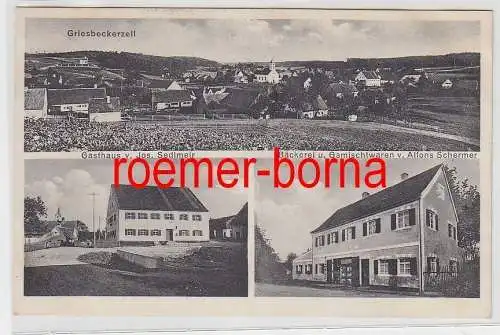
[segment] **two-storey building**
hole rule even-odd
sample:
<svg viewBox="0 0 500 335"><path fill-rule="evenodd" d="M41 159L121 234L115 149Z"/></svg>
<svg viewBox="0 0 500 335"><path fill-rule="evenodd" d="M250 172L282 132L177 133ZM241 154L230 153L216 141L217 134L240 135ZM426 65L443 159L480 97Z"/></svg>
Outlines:
<svg viewBox="0 0 500 335"><path fill-rule="evenodd" d="M141 189L127 185L111 186L108 204L106 228L106 239L124 244L131 243L155 243L172 241L187 242L209 241L209 211L193 193L189 188L172 187L164 189L153 186L148 186Z"/></svg>
<svg viewBox="0 0 500 335"><path fill-rule="evenodd" d="M457 228L458 218L447 179L441 164L410 178L406 173L401 175L401 182L371 195L364 193L361 200L339 209L321 225L311 232L312 242L312 249L294 261L293 278L324 282L352 286L394 286L419 289L424 290L424 273L439 272L442 267L456 270L461 259L461 252L457 240Z"/></svg>

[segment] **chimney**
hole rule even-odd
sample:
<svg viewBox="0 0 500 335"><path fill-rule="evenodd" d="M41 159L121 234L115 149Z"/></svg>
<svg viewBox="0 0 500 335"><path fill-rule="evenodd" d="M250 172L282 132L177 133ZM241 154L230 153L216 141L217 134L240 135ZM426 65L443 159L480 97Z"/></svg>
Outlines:
<svg viewBox="0 0 500 335"><path fill-rule="evenodd" d="M401 174L401 179L402 181L407 179L409 175L407 175L409 174L405 172Z"/></svg>
<svg viewBox="0 0 500 335"><path fill-rule="evenodd" d="M369 196L371 194L368 192L363 192L362 195L362 199L363 199Z"/></svg>

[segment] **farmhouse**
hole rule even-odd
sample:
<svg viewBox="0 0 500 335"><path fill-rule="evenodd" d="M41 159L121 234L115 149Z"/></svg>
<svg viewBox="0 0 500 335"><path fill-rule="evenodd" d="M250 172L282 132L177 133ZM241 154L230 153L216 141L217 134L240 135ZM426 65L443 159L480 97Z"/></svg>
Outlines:
<svg viewBox="0 0 500 335"><path fill-rule="evenodd" d="M119 97L111 97L107 96L105 99L99 98L91 99L89 103L89 121L96 122L114 122L121 121L120 102Z"/></svg>
<svg viewBox="0 0 500 335"><path fill-rule="evenodd" d="M48 106L47 101L47 90L44 88L33 88L29 89L24 89L24 105L25 113L24 118L47 118L47 110Z"/></svg>
<svg viewBox="0 0 500 335"><path fill-rule="evenodd" d="M210 228L210 238L217 240L228 240L241 241L247 239L248 231L248 207L247 202L242 208L236 215L219 218L210 220L209 224Z"/></svg>
<svg viewBox="0 0 500 335"><path fill-rule="evenodd" d="M269 64L269 65L268 69L263 69L254 71L255 79L257 82L264 83L278 83L280 80L280 76L278 72L276 70L275 63L271 60Z"/></svg>
<svg viewBox="0 0 500 335"><path fill-rule="evenodd" d="M191 94L185 90L169 90L161 91L153 90L152 93L152 105L154 110L158 112L165 112L176 113L182 111L191 110L193 105Z"/></svg>
<svg viewBox="0 0 500 335"><path fill-rule="evenodd" d="M72 114L78 116L88 116L90 100L93 99L106 99L106 93L104 88L77 88L73 89L48 89L47 93L48 109L48 117L58 117L70 115Z"/></svg>
<svg viewBox="0 0 500 335"><path fill-rule="evenodd" d="M122 244L143 244L173 241L194 242L209 241L209 211L192 192L189 188L172 187L164 189L154 186L148 186L141 189L128 185L112 186L111 185L108 203L106 229L106 239Z"/></svg>
<svg viewBox="0 0 500 335"><path fill-rule="evenodd" d="M380 75L377 72L373 71L361 71L356 75L355 80L357 82L363 84L368 87L380 87L382 82L381 79L382 79Z"/></svg>
<svg viewBox="0 0 500 335"><path fill-rule="evenodd" d="M177 81L169 79L163 76L158 76L146 74L140 74L140 78L137 82L137 86L140 87L147 88L153 90L181 90L183 89Z"/></svg>
<svg viewBox="0 0 500 335"><path fill-rule="evenodd" d="M425 290L425 279L445 266L455 272L461 260L461 253L457 240L457 214L442 164L409 178L407 174L401 174L402 182L371 195L365 193L360 200L338 210L320 226L311 232L312 249L294 261L293 278L352 286L394 286Z"/></svg>

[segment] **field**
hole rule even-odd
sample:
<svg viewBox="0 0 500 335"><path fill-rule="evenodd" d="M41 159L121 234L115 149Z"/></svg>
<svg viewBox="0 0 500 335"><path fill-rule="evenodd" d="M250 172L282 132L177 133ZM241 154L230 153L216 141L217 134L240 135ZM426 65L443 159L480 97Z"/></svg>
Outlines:
<svg viewBox="0 0 500 335"><path fill-rule="evenodd" d="M409 107L412 111L411 115L414 121L430 125L439 127L442 132L476 139L480 139L480 108L479 101L473 97L414 97L409 99Z"/></svg>
<svg viewBox="0 0 500 335"><path fill-rule="evenodd" d="M462 120L463 115L451 115L429 109L415 112L420 123L438 123L444 132L429 131L372 122L353 122L333 120L308 120L286 119L260 120L197 120L124 122L109 124L88 123L87 121L69 121L53 122L37 120L25 120L25 151L30 152L78 151L173 150L272 150L275 146L285 150L350 150L373 151L398 150L433 150L466 151L479 149L477 117L472 116L468 121ZM468 138L467 134L475 134L474 138Z"/></svg>
<svg viewBox="0 0 500 335"><path fill-rule="evenodd" d="M33 253L43 253L38 260L34 256L31 261L26 263L24 271L24 294L28 296L248 296L247 257L246 244L229 242L221 243L217 248L205 246L193 254L180 258L170 260L164 269L154 270L147 270L117 258L112 249L104 249L94 252L90 249L69 248L58 248L34 251Z"/></svg>

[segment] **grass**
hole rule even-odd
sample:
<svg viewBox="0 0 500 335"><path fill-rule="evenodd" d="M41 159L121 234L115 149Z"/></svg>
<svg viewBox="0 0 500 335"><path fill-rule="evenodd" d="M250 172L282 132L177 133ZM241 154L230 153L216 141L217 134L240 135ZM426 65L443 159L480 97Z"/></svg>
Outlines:
<svg viewBox="0 0 500 335"><path fill-rule="evenodd" d="M409 100L408 106L412 112L413 121L439 127L445 133L463 136L476 139L480 139L480 105L476 98L472 97L415 97Z"/></svg>
<svg viewBox="0 0 500 335"><path fill-rule="evenodd" d="M24 272L25 280L24 285L25 295L30 296L213 296L247 296L248 290L247 259L247 245L240 243L228 243L216 248L209 246L203 247L193 255L169 263L165 269L155 270L147 270L117 258L115 254L108 252L89 253L81 256L79 260L91 263L82 265L50 266L25 268Z"/></svg>

